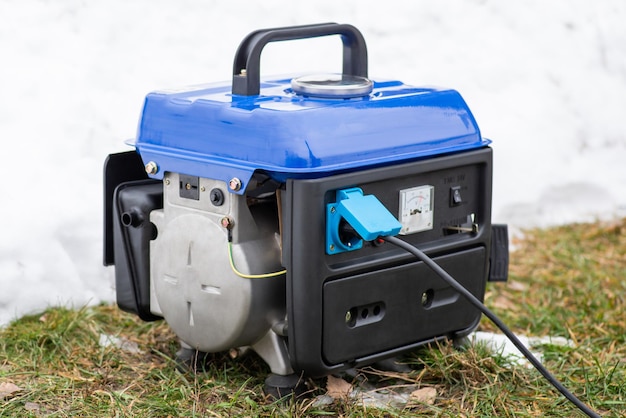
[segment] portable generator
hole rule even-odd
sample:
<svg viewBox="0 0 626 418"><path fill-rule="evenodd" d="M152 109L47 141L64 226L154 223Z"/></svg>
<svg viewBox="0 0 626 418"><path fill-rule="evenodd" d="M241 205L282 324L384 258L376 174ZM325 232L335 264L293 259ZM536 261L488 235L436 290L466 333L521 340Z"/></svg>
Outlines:
<svg viewBox="0 0 626 418"><path fill-rule="evenodd" d="M450 89L414 87L395 80L368 80L367 48L361 33L351 25L331 23L254 31L243 40L235 55L232 81L150 93L146 96L133 151L110 155L105 163L105 265L114 265L118 307L148 321L164 318L180 339L183 351L211 353L251 347L271 368L265 389L280 395L295 390L302 375L318 377L395 357L442 338L462 338L476 328L482 314L422 263L382 238L395 235L424 251L481 301L488 280L501 281L507 279L508 249L506 225L491 225L492 150L459 92ZM270 78L260 75L260 53L268 42L302 39L337 34L343 43L343 73Z"/></svg>

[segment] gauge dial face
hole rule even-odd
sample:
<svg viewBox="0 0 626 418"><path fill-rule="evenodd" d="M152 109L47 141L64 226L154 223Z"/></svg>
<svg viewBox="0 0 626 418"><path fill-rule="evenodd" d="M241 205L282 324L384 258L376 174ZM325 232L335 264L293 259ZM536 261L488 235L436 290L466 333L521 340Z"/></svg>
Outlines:
<svg viewBox="0 0 626 418"><path fill-rule="evenodd" d="M434 207L433 203L434 197L434 186L428 185L425 185L402 190L400 190L399 203L400 212L399 217L402 227L400 234L405 235L427 230L431 230L433 227Z"/></svg>

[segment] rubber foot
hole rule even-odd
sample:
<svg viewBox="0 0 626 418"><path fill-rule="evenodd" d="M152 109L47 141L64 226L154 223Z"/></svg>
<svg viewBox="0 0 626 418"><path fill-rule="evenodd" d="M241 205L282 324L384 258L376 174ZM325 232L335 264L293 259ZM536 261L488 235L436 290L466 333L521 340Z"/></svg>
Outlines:
<svg viewBox="0 0 626 418"><path fill-rule="evenodd" d="M380 370L384 371L388 371L400 373L407 373L413 371L408 365L401 363L397 362L396 358L390 358L379 361L374 364L374 367Z"/></svg>
<svg viewBox="0 0 626 418"><path fill-rule="evenodd" d="M203 352L190 348L182 347L177 351L175 359L177 367L179 371L184 372L193 371L191 372L197 373L206 371L206 364L208 360L208 353Z"/></svg>
<svg viewBox="0 0 626 418"><path fill-rule="evenodd" d="M281 399L288 397L295 396L296 398L301 397L307 392L307 387L302 377L296 374L284 375L278 375L273 373L268 375L265 381L264 390L265 394L275 399Z"/></svg>
<svg viewBox="0 0 626 418"><path fill-rule="evenodd" d="M466 350L471 344L471 342L468 336L457 336L452 339L452 343L454 348L461 351Z"/></svg>

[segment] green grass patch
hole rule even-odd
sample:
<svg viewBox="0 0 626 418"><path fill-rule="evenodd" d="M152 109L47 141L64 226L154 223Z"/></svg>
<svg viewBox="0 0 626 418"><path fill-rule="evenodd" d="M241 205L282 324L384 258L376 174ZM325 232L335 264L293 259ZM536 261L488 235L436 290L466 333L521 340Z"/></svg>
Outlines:
<svg viewBox="0 0 626 418"><path fill-rule="evenodd" d="M72 416L202 417L219 416L355 416L385 417L406 416L500 416L505 417L582 416L533 369L512 364L509 359L493 354L480 345L460 350L447 343L422 348L404 359L413 368L411 373L382 373L369 368L363 369L350 383L362 382L390 391L406 386L435 389L429 401L411 401L404 407L372 408L352 399L337 398L326 404L316 403L315 396L326 393L326 379L309 380L310 396L305 399L276 402L264 396L262 389L268 368L256 355L251 354L232 359L227 353L211 354L202 373L179 372L174 360L178 345L175 336L164 322L146 323L112 306L98 306L74 310L56 308L17 320L0 330L0 417L27 416L67 417ZM551 345L542 346L546 366L574 393L600 413L618 417L626 414L626 221L622 222L574 225L550 229L525 231L511 256L509 283L488 285L485 303L517 333L535 336L549 335L566 337L575 343L570 347ZM479 328L495 331L494 326L484 318ZM125 349L103 343L123 340Z"/></svg>

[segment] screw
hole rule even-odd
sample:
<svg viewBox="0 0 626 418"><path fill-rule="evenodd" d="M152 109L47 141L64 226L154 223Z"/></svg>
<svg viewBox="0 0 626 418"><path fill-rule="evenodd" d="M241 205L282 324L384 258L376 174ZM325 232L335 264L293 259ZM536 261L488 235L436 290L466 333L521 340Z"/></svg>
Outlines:
<svg viewBox="0 0 626 418"><path fill-rule="evenodd" d="M149 161L145 166L145 170L147 174L155 175L158 171L158 165L153 161Z"/></svg>
<svg viewBox="0 0 626 418"><path fill-rule="evenodd" d="M332 243L329 248L331 250L329 251L334 251L335 249L335 247Z"/></svg>
<svg viewBox="0 0 626 418"><path fill-rule="evenodd" d="M229 188L234 191L238 191L241 189L242 185L242 183L240 179L235 177L236 178L232 178L229 182Z"/></svg>
<svg viewBox="0 0 626 418"><path fill-rule="evenodd" d="M166 185L170 185L170 179L165 179L165 183Z"/></svg>
<svg viewBox="0 0 626 418"><path fill-rule="evenodd" d="M233 225L233 224L232 220L228 217L223 217L220 222L223 227L227 229L232 229Z"/></svg>
<svg viewBox="0 0 626 418"><path fill-rule="evenodd" d="M345 321L346 323L350 323L352 319L352 314L350 310L348 312L347 310L345 317Z"/></svg>
<svg viewBox="0 0 626 418"><path fill-rule="evenodd" d="M207 189L203 186L201 186L200 190L203 192L207 191L205 190Z"/></svg>
<svg viewBox="0 0 626 418"><path fill-rule="evenodd" d="M331 206L330 212L334 214L336 212L336 208L333 206L332 208Z"/></svg>

